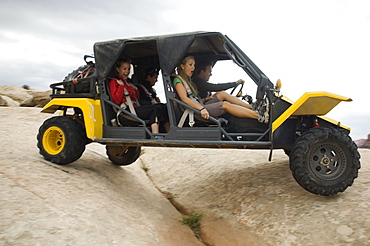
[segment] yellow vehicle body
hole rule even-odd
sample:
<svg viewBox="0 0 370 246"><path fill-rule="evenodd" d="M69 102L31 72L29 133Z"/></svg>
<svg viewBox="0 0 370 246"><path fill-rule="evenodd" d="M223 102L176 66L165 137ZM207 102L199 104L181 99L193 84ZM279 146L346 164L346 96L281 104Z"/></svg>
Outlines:
<svg viewBox="0 0 370 246"><path fill-rule="evenodd" d="M350 128L341 124L341 123L325 116L329 112L342 101L350 102L353 99L327 92L321 91L319 92L306 92L295 102L284 96L281 98L292 105L272 123L272 130L273 132L287 120L288 118L303 115L316 115L325 120L335 125L337 125L350 131ZM92 140L103 137L103 118L101 109L100 100L96 100L87 98L55 98L45 105L41 112L46 113L54 113L62 107L76 107L81 109L83 113L87 137Z"/></svg>
<svg viewBox="0 0 370 246"><path fill-rule="evenodd" d="M62 107L79 108L82 110L84 119L84 124L86 131L86 135L89 139L93 140L98 138L102 138L103 134L103 119L100 100L96 100L87 98L54 98L46 105L44 107L41 112L46 113L54 113Z"/></svg>
<svg viewBox="0 0 370 246"><path fill-rule="evenodd" d="M329 112L337 105L342 101L349 102L353 100L350 98L323 91L317 92L307 92L302 95L296 102L294 102L288 98L283 96L282 99L289 103L293 104L272 123L272 130L273 132L286 121L289 117L295 117L305 115L315 115L335 125L338 125L343 128L350 130L350 128L341 124L339 122L324 116Z"/></svg>

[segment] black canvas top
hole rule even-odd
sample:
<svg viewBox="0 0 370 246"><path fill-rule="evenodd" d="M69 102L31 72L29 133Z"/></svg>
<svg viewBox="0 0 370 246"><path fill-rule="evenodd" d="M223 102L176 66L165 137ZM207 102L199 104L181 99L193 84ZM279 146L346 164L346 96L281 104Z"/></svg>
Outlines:
<svg viewBox="0 0 370 246"><path fill-rule="evenodd" d="M121 39L114 40L103 42L98 42L94 44L94 51L98 81L102 81L107 77L115 63L120 57L125 56L133 60L142 59L156 59L159 61L160 67L163 73L168 74L172 73L174 69L185 55L198 54L208 54L208 56L218 56L218 59L229 59L223 48L224 39L225 37L221 33L213 32L194 32L190 33L186 33L167 35Z"/></svg>

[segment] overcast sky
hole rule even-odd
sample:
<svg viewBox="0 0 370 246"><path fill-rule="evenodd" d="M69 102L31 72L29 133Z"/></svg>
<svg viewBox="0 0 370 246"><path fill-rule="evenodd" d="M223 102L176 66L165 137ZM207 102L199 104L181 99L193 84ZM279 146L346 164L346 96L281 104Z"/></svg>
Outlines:
<svg viewBox="0 0 370 246"><path fill-rule="evenodd" d="M62 81L67 74L84 63L82 58L86 54L92 54L94 42L128 37L145 36L195 31L219 31L229 36L257 65L273 82L279 78L283 81L282 93L296 101L305 91L326 91L353 98L352 103L342 102L328 115L353 129L351 135L353 139L366 138L370 130L370 110L368 100L370 93L370 0L312 0L308 1L292 0L235 0L221 1L193 0L181 1L159 0L133 0L85 1L57 0L0 0L0 84L27 85L38 90L48 90L50 83ZM218 67L211 80L222 80L225 74L233 79L227 70ZM254 92L249 93L254 96Z"/></svg>

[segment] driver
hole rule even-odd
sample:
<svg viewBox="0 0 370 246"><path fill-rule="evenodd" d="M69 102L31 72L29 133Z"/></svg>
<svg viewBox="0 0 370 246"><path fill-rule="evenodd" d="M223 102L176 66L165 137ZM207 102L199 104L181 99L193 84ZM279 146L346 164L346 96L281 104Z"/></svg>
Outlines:
<svg viewBox="0 0 370 246"><path fill-rule="evenodd" d="M209 103L221 101L227 101L233 104L235 104L252 110L252 105L249 104L225 92L224 90L234 87L240 84L244 84L244 80L241 79L235 82L224 83L218 84L209 83L208 81L212 73L212 63L205 61L200 61L202 62L196 63L194 76L192 77L192 81L196 86L198 92L198 96L202 99L204 103L208 102ZM213 94L210 92L217 92Z"/></svg>
<svg viewBox="0 0 370 246"><path fill-rule="evenodd" d="M201 62L197 62L194 74L192 78L192 80L197 87L199 95L201 98L205 98L211 95L211 92L217 92L229 89L235 87L240 84L244 84L244 80L241 79L235 82L223 83L218 84L210 83L208 82L210 77L211 75L212 77L212 62L204 61L199 61Z"/></svg>

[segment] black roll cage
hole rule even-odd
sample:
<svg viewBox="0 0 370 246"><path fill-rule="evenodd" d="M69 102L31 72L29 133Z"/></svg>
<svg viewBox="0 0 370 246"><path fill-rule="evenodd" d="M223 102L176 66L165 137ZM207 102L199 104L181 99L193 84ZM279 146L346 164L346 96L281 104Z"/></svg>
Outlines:
<svg viewBox="0 0 370 246"><path fill-rule="evenodd" d="M273 137L271 129L272 120L270 119L266 130L262 133L254 133L226 132L217 119L211 117L211 120L217 127L184 127L180 129L176 125L176 118L174 114L174 103L194 111L196 115L200 115L198 111L178 99L174 90L170 76L179 62L187 55L191 55L198 59L208 59L213 61L226 60L231 60L241 67L257 85L256 99L261 100L266 94L271 104L275 99L274 87L270 80L234 42L227 36L217 32L195 32L181 34L123 39L95 43L94 47L95 63L95 74L83 80L92 80L91 91L85 96L101 100L104 114L103 139L96 139L97 142L127 145L154 146L186 146L201 147L264 148L273 148ZM144 121L112 102L107 91L107 81L109 77L113 77L115 62L122 57L127 57L132 60L135 71L139 72L139 77L144 70L141 66L150 64L161 68L171 128L170 132L166 134L164 139L158 140L148 129ZM134 118L141 123L139 127L118 128L111 127L108 115L111 115L111 108L115 108ZM71 82L67 81L51 85L53 92L52 97L83 97L80 93L71 95L60 93L60 86ZM254 137L258 140L248 141L236 141L235 136Z"/></svg>

